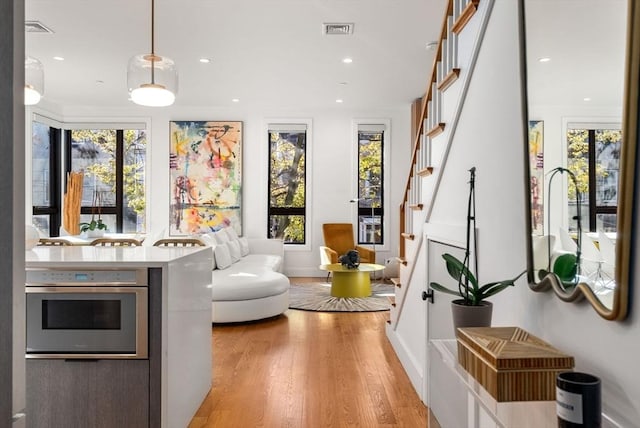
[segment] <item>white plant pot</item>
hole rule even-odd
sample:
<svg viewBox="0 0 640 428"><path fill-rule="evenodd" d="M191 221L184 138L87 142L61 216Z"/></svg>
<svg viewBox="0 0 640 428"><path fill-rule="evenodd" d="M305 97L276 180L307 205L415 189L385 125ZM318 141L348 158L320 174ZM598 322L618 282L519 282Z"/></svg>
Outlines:
<svg viewBox="0 0 640 428"><path fill-rule="evenodd" d="M83 238L100 238L104 236L105 230L101 229L97 229L93 230L88 230L84 232L80 233Z"/></svg>

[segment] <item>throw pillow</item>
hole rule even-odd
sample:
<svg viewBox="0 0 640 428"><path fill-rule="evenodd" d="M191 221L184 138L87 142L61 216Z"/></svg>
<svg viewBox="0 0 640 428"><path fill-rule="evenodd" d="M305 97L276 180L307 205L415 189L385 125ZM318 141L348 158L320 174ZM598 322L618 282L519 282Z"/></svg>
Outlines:
<svg viewBox="0 0 640 428"><path fill-rule="evenodd" d="M235 229L231 226L224 228L228 236L230 241L233 241L238 239L239 237Z"/></svg>
<svg viewBox="0 0 640 428"><path fill-rule="evenodd" d="M231 257L232 263L234 263L240 260L241 256L241 250L239 242L236 240L234 240L227 243Z"/></svg>
<svg viewBox="0 0 640 428"><path fill-rule="evenodd" d="M213 253L212 266L212 270L216 269L215 248L217 244L216 240L211 236L210 235L205 233L206 234L199 235L198 237L206 246L211 247Z"/></svg>
<svg viewBox="0 0 640 428"><path fill-rule="evenodd" d="M247 238L245 237L239 237L238 241L240 245L241 252L241 256L243 257L249 254L250 249L249 248L249 243Z"/></svg>
<svg viewBox="0 0 640 428"><path fill-rule="evenodd" d="M220 269L225 269L232 265L232 261L228 246L225 244L219 244L215 247L214 251L217 267Z"/></svg>
<svg viewBox="0 0 640 428"><path fill-rule="evenodd" d="M226 233L224 229L221 229L213 233L218 244L223 244L229 241L229 237L227 233Z"/></svg>

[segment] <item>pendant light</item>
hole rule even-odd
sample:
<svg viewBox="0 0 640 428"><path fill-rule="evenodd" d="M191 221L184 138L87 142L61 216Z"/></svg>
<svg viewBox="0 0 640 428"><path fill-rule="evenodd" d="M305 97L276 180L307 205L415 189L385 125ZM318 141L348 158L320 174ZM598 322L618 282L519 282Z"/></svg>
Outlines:
<svg viewBox="0 0 640 428"><path fill-rule="evenodd" d="M44 93L44 71L42 63L38 59L28 56L25 58L25 76L24 99L24 105L36 105L40 100Z"/></svg>
<svg viewBox="0 0 640 428"><path fill-rule="evenodd" d="M154 0L151 0L151 53L137 55L131 58L128 65L127 82L131 99L134 103L145 106L160 107L168 106L174 103L178 85L177 70L172 59L155 54L154 34L154 21L155 11Z"/></svg>

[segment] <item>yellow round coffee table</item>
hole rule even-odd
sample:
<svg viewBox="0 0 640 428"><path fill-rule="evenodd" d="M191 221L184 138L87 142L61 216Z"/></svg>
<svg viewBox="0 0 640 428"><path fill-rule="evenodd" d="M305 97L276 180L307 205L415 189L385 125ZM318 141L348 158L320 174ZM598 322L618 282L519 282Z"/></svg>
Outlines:
<svg viewBox="0 0 640 428"><path fill-rule="evenodd" d="M366 263L362 263L355 269L349 269L339 263L322 265L318 268L332 273L331 296L336 297L367 297L371 295L371 290L370 273L384 269L384 265Z"/></svg>

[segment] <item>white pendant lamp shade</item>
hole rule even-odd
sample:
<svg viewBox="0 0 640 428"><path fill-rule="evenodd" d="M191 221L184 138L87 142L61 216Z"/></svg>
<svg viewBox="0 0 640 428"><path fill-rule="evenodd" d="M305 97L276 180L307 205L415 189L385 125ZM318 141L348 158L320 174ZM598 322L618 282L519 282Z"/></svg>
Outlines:
<svg viewBox="0 0 640 428"><path fill-rule="evenodd" d="M44 93L44 69L42 63L35 58L28 56L25 60L25 78L24 101L24 105L34 105L39 102Z"/></svg>
<svg viewBox="0 0 640 428"><path fill-rule="evenodd" d="M129 62L127 78L130 95L133 102L140 105L158 107L168 106L174 103L178 84L177 69L172 59L153 54L143 54L132 57Z"/></svg>
<svg viewBox="0 0 640 428"><path fill-rule="evenodd" d="M147 54L137 55L131 58L128 65L127 80L128 88L131 99L134 103L145 106L158 107L170 106L174 102L178 84L177 69L173 60L156 54L155 49L155 5L154 0L151 0L151 53Z"/></svg>

